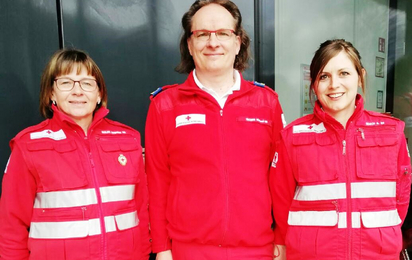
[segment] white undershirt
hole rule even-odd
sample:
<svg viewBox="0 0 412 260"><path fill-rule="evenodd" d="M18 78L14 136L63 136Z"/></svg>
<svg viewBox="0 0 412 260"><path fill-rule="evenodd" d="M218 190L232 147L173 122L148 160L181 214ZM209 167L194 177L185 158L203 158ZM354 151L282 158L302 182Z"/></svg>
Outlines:
<svg viewBox="0 0 412 260"><path fill-rule="evenodd" d="M240 89L241 82L240 81L240 75L238 71L234 69L234 76L235 80L234 84L224 95L220 96L212 89L205 87L197 78L195 69L194 68L193 74L194 80L198 87L206 92L216 99L216 100L222 109L223 108L227 99L230 94L233 94L233 91L239 91Z"/></svg>

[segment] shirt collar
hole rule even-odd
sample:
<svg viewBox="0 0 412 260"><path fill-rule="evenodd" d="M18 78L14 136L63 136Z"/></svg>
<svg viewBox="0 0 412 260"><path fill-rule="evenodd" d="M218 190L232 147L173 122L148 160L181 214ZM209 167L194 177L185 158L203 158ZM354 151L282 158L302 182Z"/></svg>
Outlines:
<svg viewBox="0 0 412 260"><path fill-rule="evenodd" d="M240 73L236 70L234 68L234 76L235 80L234 85L222 96L227 96L233 93L233 91L239 91L240 89L241 84ZM213 96L217 96L216 92L212 89L205 87L198 79L196 75L196 71L194 68L193 73L193 77L196 84L199 88L213 95Z"/></svg>

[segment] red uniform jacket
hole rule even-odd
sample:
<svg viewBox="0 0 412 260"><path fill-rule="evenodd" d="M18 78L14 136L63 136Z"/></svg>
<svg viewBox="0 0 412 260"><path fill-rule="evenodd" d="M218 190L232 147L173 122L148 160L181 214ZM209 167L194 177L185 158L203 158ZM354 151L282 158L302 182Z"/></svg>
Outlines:
<svg viewBox="0 0 412 260"><path fill-rule="evenodd" d="M279 137L279 133L282 128L282 113L277 94L269 88L258 86L241 78L241 88L229 96L223 110L213 97L196 86L192 72L184 84L166 87L162 92L153 98L149 109L146 127L146 169L148 176L150 203L151 230L153 239L152 248L154 252L170 249L170 240L202 244L229 246L262 246L273 242L274 236L272 231L271 200L268 181L270 164L274 151L275 142Z"/></svg>
<svg viewBox="0 0 412 260"><path fill-rule="evenodd" d="M87 136L85 136L83 130L69 118L54 107L54 114L53 118L23 130L11 142L12 152L4 175L2 196L0 203L0 259L39 259L43 260L76 259L102 259L107 260L148 259L150 247L148 224L148 195L139 134L136 130L119 123L104 118L109 111L103 107L96 112Z"/></svg>
<svg viewBox="0 0 412 260"><path fill-rule="evenodd" d="M323 111L317 102L313 114L300 118L285 128L273 160L271 174L271 184L273 191L276 243L286 244L288 260L292 259L398 259L402 245L401 224L405 217L409 202L411 170L410 160L403 131L404 125L402 121L383 114L363 110L363 100L358 94L355 112L349 120L345 129L334 119Z"/></svg>

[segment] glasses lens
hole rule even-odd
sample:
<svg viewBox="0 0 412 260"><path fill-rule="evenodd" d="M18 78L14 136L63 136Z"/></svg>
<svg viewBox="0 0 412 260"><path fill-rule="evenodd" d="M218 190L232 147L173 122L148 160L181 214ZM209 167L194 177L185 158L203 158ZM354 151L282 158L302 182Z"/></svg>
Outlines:
<svg viewBox="0 0 412 260"><path fill-rule="evenodd" d="M232 34L232 30L228 29L223 29L213 32L206 30L202 30L194 31L193 34L196 39L200 41L207 41L210 39L211 33L215 33L216 37L219 41L224 41L230 39L230 38Z"/></svg>
<svg viewBox="0 0 412 260"><path fill-rule="evenodd" d="M204 30L200 30L193 32L193 33L196 39L200 40L201 41L206 41L210 38L210 34L212 34L208 31Z"/></svg>
<svg viewBox="0 0 412 260"><path fill-rule="evenodd" d="M94 91L96 89L97 85L96 81L92 79L84 79L80 81L81 88L85 91Z"/></svg>
<svg viewBox="0 0 412 260"><path fill-rule="evenodd" d="M61 91L69 91L73 88L74 82L73 80L65 78L61 78L56 80L57 86Z"/></svg>
<svg viewBox="0 0 412 260"><path fill-rule="evenodd" d="M218 40L223 41L227 40L231 37L232 31L227 29L224 29L216 31L216 33L215 33Z"/></svg>

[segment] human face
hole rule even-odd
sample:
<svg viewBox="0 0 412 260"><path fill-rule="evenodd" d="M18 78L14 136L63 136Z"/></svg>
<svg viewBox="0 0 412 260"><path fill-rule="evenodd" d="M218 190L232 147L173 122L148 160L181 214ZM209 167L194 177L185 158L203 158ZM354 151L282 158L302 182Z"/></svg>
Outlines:
<svg viewBox="0 0 412 260"><path fill-rule="evenodd" d="M56 102L58 109L70 117L74 121L79 125L88 127L91 123L93 118L93 113L95 109L97 104L101 99L100 95L99 88L97 88L93 91L86 91L82 90L78 82L76 82L72 90L68 91L62 91L57 88L56 82L54 82L53 90L51 100ZM60 75L55 78L68 78L77 81L84 79L95 79L95 77L87 74L87 71L84 65L80 65L81 66L81 70L79 74L77 74L77 67L78 65L74 65L72 71L68 74Z"/></svg>
<svg viewBox="0 0 412 260"><path fill-rule="evenodd" d="M361 86L361 79L353 63L344 51L342 51L334 57L330 59L319 76L317 87L314 89L317 97L321 104L324 111L336 119L342 116L346 117L346 121L352 115L355 109L355 103L358 87Z"/></svg>
<svg viewBox="0 0 412 260"><path fill-rule="evenodd" d="M208 73L223 73L233 71L233 68L236 56L240 50L241 42L240 37L233 34L231 36L228 40L223 41L219 41L214 33L212 33L209 40L205 41L201 41L197 39L192 35L188 40L188 45L189 51L193 58L197 74ZM223 7L217 4L210 4L198 10L192 18L192 31L201 30L208 30L213 31L221 29L228 29L235 30L235 20L230 13Z"/></svg>

